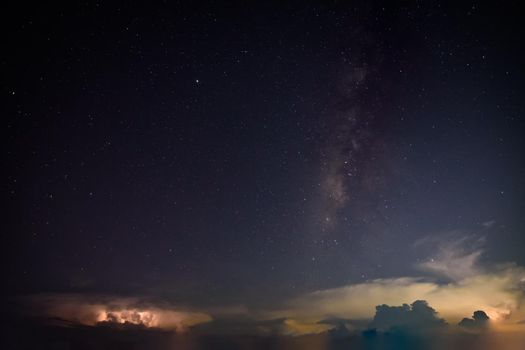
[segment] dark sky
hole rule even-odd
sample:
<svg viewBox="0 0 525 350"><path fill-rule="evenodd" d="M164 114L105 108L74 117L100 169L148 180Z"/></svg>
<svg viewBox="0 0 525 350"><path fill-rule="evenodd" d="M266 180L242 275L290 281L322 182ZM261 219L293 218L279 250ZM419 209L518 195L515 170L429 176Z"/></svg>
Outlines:
<svg viewBox="0 0 525 350"><path fill-rule="evenodd" d="M414 265L430 257L430 251L414 247L414 242L427 237L447 237L459 232L484 238L484 260L524 263L525 145L525 109L523 23L517 5L462 2L451 7L431 2L378 3L342 2L272 4L180 3L121 3L72 2L66 5L29 5L3 11L2 107L4 170L3 293L8 296L60 293L144 296L187 305L210 306L237 304L264 307L301 294L381 278L418 275Z"/></svg>

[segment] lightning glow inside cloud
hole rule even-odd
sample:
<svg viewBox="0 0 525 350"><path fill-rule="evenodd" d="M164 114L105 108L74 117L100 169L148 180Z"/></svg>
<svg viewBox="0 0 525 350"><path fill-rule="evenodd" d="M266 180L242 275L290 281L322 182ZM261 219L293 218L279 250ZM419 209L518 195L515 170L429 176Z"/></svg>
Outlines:
<svg viewBox="0 0 525 350"><path fill-rule="evenodd" d="M60 295L34 296L31 301L36 306L37 313L50 317L56 317L81 324L94 326L102 323L113 324L128 324L139 325L149 328L157 328L182 332L195 325L211 321L211 316L205 313L167 307L161 307L141 302L137 299L131 298L122 298L110 296L103 296L95 297L76 294Z"/></svg>

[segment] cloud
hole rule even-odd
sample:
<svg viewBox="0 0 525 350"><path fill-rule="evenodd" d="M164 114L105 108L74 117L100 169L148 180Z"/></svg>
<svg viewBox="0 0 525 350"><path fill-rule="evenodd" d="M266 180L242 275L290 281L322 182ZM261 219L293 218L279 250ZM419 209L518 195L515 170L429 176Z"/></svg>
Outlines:
<svg viewBox="0 0 525 350"><path fill-rule="evenodd" d="M460 321L458 325L462 327L474 329L474 328L478 329L482 329L487 327L490 319L484 311L480 310L474 312L472 318L464 318Z"/></svg>
<svg viewBox="0 0 525 350"><path fill-rule="evenodd" d="M483 222L482 225L483 227L488 229L489 228L493 227L496 222L495 220L488 220L490 221Z"/></svg>
<svg viewBox="0 0 525 350"><path fill-rule="evenodd" d="M414 331L415 330L422 330L433 329L445 326L446 322L442 319L438 317L437 313L433 308L429 306L427 302L423 300L417 300L410 305L404 304L401 306L390 306L385 304L376 306L376 312L373 320L370 325L370 328L385 331L397 329Z"/></svg>
<svg viewBox="0 0 525 350"><path fill-rule="evenodd" d="M30 310L41 316L56 317L86 325L96 325L100 323L131 324L181 331L191 328L201 333L261 334L265 335L282 334L290 335L315 334L339 329L341 334L363 330L373 318L377 328L387 328L400 324L384 321L397 312L402 325L427 324L413 321L426 314L426 321L439 323L441 318L455 327L463 318L477 310L483 310L496 326L513 324L516 328L518 321L525 319L525 308L521 305L525 295L525 269L511 264L480 266L481 258L473 252L482 252L481 247L468 239L457 239L449 243L438 244L438 251L434 256L434 264L418 271L427 273L419 277L403 277L379 279L302 294L283 302L279 308L269 309L256 309L239 306L196 310L148 300L141 298L123 298L112 296L90 296L75 294L38 295L31 298ZM462 261L468 266L452 276L452 269ZM411 305L395 306L409 303L415 300L425 300L428 304L416 302ZM418 250L430 241L415 244ZM444 270L449 278L444 280L435 276L443 276ZM432 307L440 313L438 319Z"/></svg>
<svg viewBox="0 0 525 350"><path fill-rule="evenodd" d="M514 324L525 317L525 308L521 305L525 295L525 269L512 264L498 264L480 266L483 240L472 237L463 237L439 243L427 241L419 241L414 247L422 249L423 245L431 243L438 246L437 252L426 262L417 266L420 271L425 273L418 277L404 277L380 279L317 291L298 296L288 301L282 309L266 312L266 318L286 318L315 324L322 320L334 318L359 320L372 319L376 305L401 305L416 300L425 300L437 310L442 318L455 326L465 315L481 309L485 311L492 321L499 325ZM395 311L388 309L389 314ZM406 312L413 312L411 308Z"/></svg>
<svg viewBox="0 0 525 350"><path fill-rule="evenodd" d="M325 332L333 328L333 326L317 322L304 322L299 320L293 319L286 319L284 322L284 326L281 332L286 335L292 335L313 334L317 334Z"/></svg>
<svg viewBox="0 0 525 350"><path fill-rule="evenodd" d="M482 308L494 319L501 319L515 315L520 312L519 307L524 292L518 288L520 278L525 277L524 269L510 267L501 271L475 276L459 281L445 284L441 284L420 278L377 279L366 283L355 284L332 289L322 290L300 296L290 301L287 308L268 314L274 317L292 317L300 319L316 319L320 320L332 317L359 319L373 317L373 311L376 305L386 304L397 305L405 303L411 300L424 299L439 310L445 319L455 323L467 313Z"/></svg>
<svg viewBox="0 0 525 350"><path fill-rule="evenodd" d="M420 270L435 275L456 281L480 274L482 272L479 263L479 259L484 251L479 247L483 240L468 236L450 240L440 241L436 241L436 239L428 238L420 240L415 243L416 248L426 244L438 244L438 251L430 258L426 261L415 266Z"/></svg>
<svg viewBox="0 0 525 350"><path fill-rule="evenodd" d="M24 300L29 314L41 316L58 318L84 325L113 324L129 324L138 325L149 328L158 328L180 332L186 331L190 327L201 323L208 322L212 319L210 315L206 313L187 310L183 308L175 308L171 306L152 303L138 298L125 298L110 296L71 294L32 295Z"/></svg>

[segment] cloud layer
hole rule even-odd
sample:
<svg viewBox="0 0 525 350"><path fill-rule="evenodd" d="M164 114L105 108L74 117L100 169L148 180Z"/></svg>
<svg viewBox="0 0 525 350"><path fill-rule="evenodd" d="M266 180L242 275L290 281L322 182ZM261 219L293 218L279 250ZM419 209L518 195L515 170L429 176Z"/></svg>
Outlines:
<svg viewBox="0 0 525 350"><path fill-rule="evenodd" d="M426 242L422 240L416 243L416 247L430 243L438 246L438 250L432 257L417 265L416 269L422 272L422 277L403 277L373 280L363 283L353 284L331 289L317 291L296 297L288 302L285 308L267 313L267 317L272 318L284 317L314 324L324 319L332 318L349 319L371 319L378 304L401 305L417 300L425 300L439 311L440 316L450 323L456 325L464 316L483 309L491 319L500 325L514 324L525 317L525 308L521 306L525 293L525 269L511 264L481 266L480 261L483 251L480 247L483 241L469 236L457 239L441 242Z"/></svg>
<svg viewBox="0 0 525 350"><path fill-rule="evenodd" d="M398 305L420 299L426 300L437 309L446 320L452 323L457 323L465 314L470 314L475 310L482 309L486 311L492 319L499 320L520 318L524 313L520 306L523 295L523 291L519 289L519 285L525 276L525 272L520 268L508 268L497 273L485 274L446 284L440 284L422 279L412 278L380 279L369 282L314 292L297 298L291 301L288 308L271 313L269 317L291 317L299 319L320 320L331 317L362 319L372 318L375 306L383 304Z"/></svg>
<svg viewBox="0 0 525 350"><path fill-rule="evenodd" d="M409 327L426 324L440 325L445 322L455 326L466 316L483 309L495 325L516 325L525 318L525 308L521 305L525 294L525 269L511 264L492 266L480 266L482 250L468 239L461 239L439 245L437 253L416 267L423 275L419 277L405 277L378 279L300 295L285 302L283 307L276 309L253 310L249 308L234 308L232 313L229 307L204 310L189 309L161 303L149 302L139 298L123 298L111 296L93 296L76 294L37 296L28 299L31 305L29 309L35 314L60 318L86 325L96 325L101 323L130 324L179 331L184 331L193 326L199 325L198 329L213 332L215 328L237 329L245 333L298 335L321 333L344 325L345 330L354 329L356 322L362 325L373 319L377 328L388 328L394 324L388 320L396 319ZM428 306L429 304L439 312L439 316ZM424 300L429 303L416 302L409 306L415 300ZM387 305L403 305L398 307L392 307Z"/></svg>
<svg viewBox="0 0 525 350"><path fill-rule="evenodd" d="M54 294L33 296L29 300L31 313L41 316L54 317L85 325L110 324L129 324L138 325L149 328L158 328L180 332L186 331L190 326L211 321L211 316L205 313L190 311L182 308L178 309L168 305L158 305L135 298L122 298L111 296L89 296L77 294Z"/></svg>

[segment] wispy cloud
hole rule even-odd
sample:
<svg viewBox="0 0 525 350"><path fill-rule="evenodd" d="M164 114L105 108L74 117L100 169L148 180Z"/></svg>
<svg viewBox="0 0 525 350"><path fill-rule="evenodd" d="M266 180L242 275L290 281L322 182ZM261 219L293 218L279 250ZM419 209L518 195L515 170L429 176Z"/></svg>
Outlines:
<svg viewBox="0 0 525 350"><path fill-rule="evenodd" d="M525 295L525 268L510 264L481 264L483 240L464 237L439 242L421 241L414 244L417 249L428 243L438 248L426 261L416 266L422 274L418 277L403 277L379 279L303 294L289 300L281 308L257 310L241 306L197 310L193 308L186 308L165 303L153 302L143 298L123 298L112 296L95 296L75 294L38 295L27 299L32 305L30 309L40 315L57 317L87 325L96 325L101 322L130 323L179 331L198 325L201 331L213 332L215 328L226 327L229 332L233 328L246 333L299 335L320 333L336 327L336 323L325 320L344 320L345 324L367 324L374 316L377 304L399 305L412 303L416 300L426 300L450 325L456 325L461 319L477 310L484 310L492 320L502 325L515 325L525 318L525 309L522 305Z"/></svg>
<svg viewBox="0 0 525 350"><path fill-rule="evenodd" d="M380 279L324 290L320 290L291 299L285 308L267 313L267 317L272 318L283 317L313 324L327 318L356 319L370 319L374 316L375 306L383 304L400 305L418 300L425 300L437 310L440 316L451 324L455 324L465 316L477 310L484 310L495 322L512 324L525 317L525 309L521 306L525 293L525 269L511 264L483 266L479 263L483 251L481 247L483 240L470 237L445 241L438 244L437 252L429 260L416 266L423 274L419 277L404 277ZM446 282L441 278L447 277Z"/></svg>
<svg viewBox="0 0 525 350"><path fill-rule="evenodd" d="M432 275L436 275L441 277L445 277L455 281L459 281L463 279L481 274L482 270L479 260L483 252L482 246L483 242L483 238L476 238L472 236L467 236L450 240L440 241L433 238L429 238L417 241L415 245L420 246L424 244L433 244L438 246L436 253L425 261L416 265L417 268Z"/></svg>

